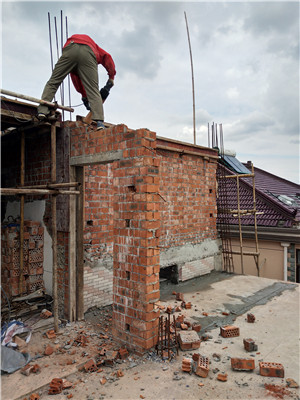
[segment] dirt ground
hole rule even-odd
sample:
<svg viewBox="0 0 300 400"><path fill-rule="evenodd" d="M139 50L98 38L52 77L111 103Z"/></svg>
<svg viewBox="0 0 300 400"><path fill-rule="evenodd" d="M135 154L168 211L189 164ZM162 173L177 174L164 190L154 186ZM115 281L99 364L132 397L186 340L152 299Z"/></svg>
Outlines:
<svg viewBox="0 0 300 400"><path fill-rule="evenodd" d="M167 316L165 310L168 305L173 309L181 304L173 293L183 293L185 302L191 302L192 307L172 314L176 317L183 314L188 322L201 324L200 338L205 338L196 350L180 350L176 358L171 360L162 360L153 349L140 358L131 351L126 359L119 359L112 365L99 365L95 372L80 371L81 367L90 359L99 360L104 348L109 352L120 348L111 335L112 308L92 309L85 316L85 321L67 324L61 327L59 332L54 339L47 339L44 331L34 333L30 342L25 349L34 358L29 365L38 364L40 371L26 376L19 371L1 376L1 400L29 400L32 393L38 394L39 398L61 400L70 398L78 400L115 399L164 399L168 400L195 399L268 399L273 398L300 399L299 388L287 387L287 379L291 378L299 384L299 285L249 276L231 275L220 273L213 274L176 285L164 281L161 285L161 315ZM205 378L182 371L182 359L191 358L195 352L209 358L209 375ZM283 364L285 374L284 378L266 377L259 375L259 361ZM255 359L255 370L251 372L231 370L231 357ZM48 395L49 384L53 378L63 378L70 383L60 394ZM220 335L220 327L229 324L239 327L240 335L236 337L224 338ZM243 345L243 338L252 338L259 348L254 352L246 352ZM255 323L248 323L246 317L249 312L255 315ZM227 382L219 381L217 377L219 373L227 373ZM46 346L50 346L54 349L51 355L44 355Z"/></svg>

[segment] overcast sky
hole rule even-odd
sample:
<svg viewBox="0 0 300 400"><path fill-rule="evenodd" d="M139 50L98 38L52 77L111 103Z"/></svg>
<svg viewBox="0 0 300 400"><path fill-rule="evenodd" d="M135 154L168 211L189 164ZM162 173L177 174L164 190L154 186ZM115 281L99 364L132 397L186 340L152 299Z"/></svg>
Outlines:
<svg viewBox="0 0 300 400"><path fill-rule="evenodd" d="M54 63L57 59L54 16L56 17L59 46L61 45L61 10L63 15L63 35L65 40L66 16L69 36L76 33L89 34L98 45L110 53L115 61L117 73L114 87L105 104L105 121L116 124L124 123L130 128L148 128L161 136L193 143L193 108L191 66L184 12L188 20L194 69L197 145L208 146L207 124L214 122L223 126L225 148L236 151L238 159L243 162L253 161L253 165L299 184L299 2L277 2L130 2L72 1L66 2L44 1L34 2L2 1L2 88L30 96L40 98L43 88L51 73L48 15L50 13L53 54ZM71 88L71 106L81 105L81 96ZM107 79L106 69L99 65L100 87L104 85ZM75 108L75 115L86 115L86 110L83 106ZM65 104L68 104L68 81L65 79ZM58 91L57 101L61 103Z"/></svg>

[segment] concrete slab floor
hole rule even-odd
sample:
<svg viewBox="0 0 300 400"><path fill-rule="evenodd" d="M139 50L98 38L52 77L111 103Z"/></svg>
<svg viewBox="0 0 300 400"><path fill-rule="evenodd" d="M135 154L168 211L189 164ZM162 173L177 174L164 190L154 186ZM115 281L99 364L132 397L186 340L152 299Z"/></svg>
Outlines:
<svg viewBox="0 0 300 400"><path fill-rule="evenodd" d="M286 378L293 378L299 385L299 285L250 276L232 275L214 272L210 275L176 285L163 283L161 287L161 306L180 306L181 302L171 292L180 292L184 294L184 301L192 303L192 308L182 311L188 321L200 323L202 328L199 334L200 338L204 333L210 334L210 339L201 342L200 349L193 351L180 351L175 361L162 361L149 352L143 357L136 357L130 353L130 358L113 368L103 367L103 371L91 373L76 372L80 361L87 361L77 356L77 364L63 366L64 372L59 369L60 362L53 355L36 361L40 364L46 358L50 367L42 368L40 375L26 377L18 371L13 374L2 376L2 400L28 399L31 392L38 392L41 399L65 399L72 395L72 399L84 400L109 399L164 399L168 400L195 399L262 399L273 398L263 385L272 384L286 387ZM191 357L194 351L210 359L208 378L204 378L181 371L182 358ZM259 375L258 361L281 363L285 370L285 378L264 377ZM48 395L49 382L54 378L65 376L75 385L54 397ZM255 370L251 372L232 371L230 357L251 358L255 360ZM83 329L93 333L97 325L98 317L97 312L86 314L86 321L77 324L77 330ZM232 324L240 328L240 336L228 338L220 337L220 326ZM252 338L258 346L258 351L249 353L245 351L243 344L243 338ZM90 350L90 356L96 356L100 337L96 334L91 337L93 345ZM289 399L300 399L299 388L285 388L290 392L283 397ZM227 382L217 381L218 372L228 374ZM247 323L247 312L255 314L255 323ZM125 375L117 379L115 372L120 368ZM51 360L57 364L51 366ZM104 376L107 380L104 385Z"/></svg>

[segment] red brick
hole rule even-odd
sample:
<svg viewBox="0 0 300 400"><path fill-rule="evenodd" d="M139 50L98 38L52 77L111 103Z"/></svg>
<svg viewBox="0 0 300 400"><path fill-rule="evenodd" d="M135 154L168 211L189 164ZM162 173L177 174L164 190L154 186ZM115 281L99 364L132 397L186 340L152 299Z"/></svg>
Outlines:
<svg viewBox="0 0 300 400"><path fill-rule="evenodd" d="M184 358L182 361L182 371L190 373L192 372L192 360L189 358Z"/></svg>
<svg viewBox="0 0 300 400"><path fill-rule="evenodd" d="M249 359L235 358L231 358L231 365L232 369L237 370L254 370L255 368L255 363L254 359Z"/></svg>
<svg viewBox="0 0 300 400"><path fill-rule="evenodd" d="M217 375L217 379L220 381L226 382L227 380L227 375L228 377L227 373L220 373Z"/></svg>
<svg viewBox="0 0 300 400"><path fill-rule="evenodd" d="M196 349L200 347L200 339L198 335L195 331L191 330L192 331L182 331L178 333L178 339L180 347L183 350L187 350Z"/></svg>
<svg viewBox="0 0 300 400"><path fill-rule="evenodd" d="M235 337L239 336L239 328L235 326L228 325L226 326L220 327L220 332L221 336L225 338L228 337Z"/></svg>
<svg viewBox="0 0 300 400"><path fill-rule="evenodd" d="M195 370L195 374L201 377L205 378L208 376L209 370L209 361L208 357L202 356L200 356L198 360L196 362Z"/></svg>
<svg viewBox="0 0 300 400"><path fill-rule="evenodd" d="M261 362L259 363L260 371L260 375L265 376L271 377L275 377L284 378L284 368L282 364L269 362Z"/></svg>
<svg viewBox="0 0 300 400"><path fill-rule="evenodd" d="M248 313L247 316L247 322L250 323L254 323L255 321L255 317L252 313Z"/></svg>

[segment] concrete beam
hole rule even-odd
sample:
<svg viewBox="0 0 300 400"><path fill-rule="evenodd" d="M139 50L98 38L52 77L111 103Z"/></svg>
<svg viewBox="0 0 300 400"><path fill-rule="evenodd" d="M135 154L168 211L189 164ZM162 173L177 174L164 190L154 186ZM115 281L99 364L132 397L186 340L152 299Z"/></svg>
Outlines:
<svg viewBox="0 0 300 400"><path fill-rule="evenodd" d="M73 166L83 166L87 165L104 164L119 160L123 158L123 151L121 150L114 150L116 151L111 151L100 153L87 155L77 156L70 157L70 165Z"/></svg>

